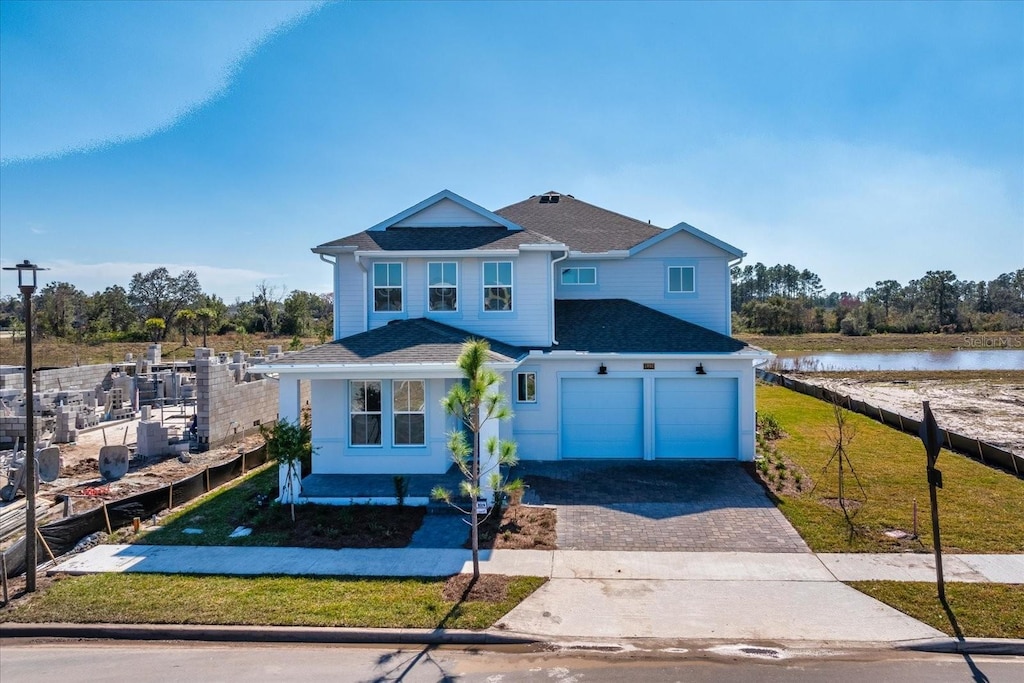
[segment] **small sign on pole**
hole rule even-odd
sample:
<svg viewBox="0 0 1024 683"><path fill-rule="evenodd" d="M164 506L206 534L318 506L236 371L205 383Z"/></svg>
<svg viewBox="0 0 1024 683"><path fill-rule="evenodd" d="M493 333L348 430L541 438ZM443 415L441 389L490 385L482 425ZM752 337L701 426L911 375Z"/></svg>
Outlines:
<svg viewBox="0 0 1024 683"><path fill-rule="evenodd" d="M928 401L923 401L923 408L924 417L919 430L919 434L925 446L927 458L927 476L929 488L932 518L933 541L935 558L938 596L941 602L946 603L941 552L941 546L937 499L937 489L942 487L942 472L935 467L943 443L944 433L938 427Z"/></svg>

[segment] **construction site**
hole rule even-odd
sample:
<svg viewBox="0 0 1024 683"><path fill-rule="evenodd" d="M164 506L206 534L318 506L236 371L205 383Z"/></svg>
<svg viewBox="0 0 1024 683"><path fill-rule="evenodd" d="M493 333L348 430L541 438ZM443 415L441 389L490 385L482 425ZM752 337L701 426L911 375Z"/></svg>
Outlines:
<svg viewBox="0 0 1024 683"><path fill-rule="evenodd" d="M163 361L160 344L151 344L141 359L128 354L122 362L35 370L32 401L27 401L24 367L0 366L0 545L7 546L23 532L25 520L25 447L28 410L32 411L37 476L36 513L41 525L102 507L108 531L111 525L107 505L181 482L205 472L205 490L210 490L210 471L261 445L260 426L275 423L278 413L278 381L249 371L255 363L282 356L281 346L269 346L266 351L219 353L212 348L198 347L190 360ZM164 508L173 506L175 496L166 496Z"/></svg>

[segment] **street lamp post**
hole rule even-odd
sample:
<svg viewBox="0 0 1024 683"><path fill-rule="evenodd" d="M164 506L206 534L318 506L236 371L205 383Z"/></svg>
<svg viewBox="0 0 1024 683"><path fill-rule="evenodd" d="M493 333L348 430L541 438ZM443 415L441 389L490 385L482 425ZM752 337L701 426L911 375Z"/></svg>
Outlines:
<svg viewBox="0 0 1024 683"><path fill-rule="evenodd" d="M34 592L36 588L37 548L35 506L36 482L37 472L35 456L33 376L32 369L32 296L37 287L36 275L39 270L45 270L26 260L12 267L4 267L4 270L17 270L19 287L22 294L25 322L25 389L26 413L25 460L26 520L25 550L26 556L26 592Z"/></svg>

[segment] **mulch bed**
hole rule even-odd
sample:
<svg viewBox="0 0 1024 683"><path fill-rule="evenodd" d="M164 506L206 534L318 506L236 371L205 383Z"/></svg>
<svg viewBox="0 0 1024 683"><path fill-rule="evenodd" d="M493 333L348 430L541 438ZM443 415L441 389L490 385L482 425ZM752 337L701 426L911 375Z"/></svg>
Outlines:
<svg viewBox="0 0 1024 683"><path fill-rule="evenodd" d="M554 509L550 508L514 505L495 512L481 525L479 532L480 547L490 549L521 549L552 550L557 549L556 524L556 514ZM464 547L471 547L468 539Z"/></svg>
<svg viewBox="0 0 1024 683"><path fill-rule="evenodd" d="M286 545L301 547L328 548L398 548L407 546L416 530L421 526L425 513L425 508L418 506L353 505L337 506L316 504L303 504L296 512L295 523L291 520L289 506L283 505L270 507L253 521L254 530L260 532L287 532Z"/></svg>
<svg viewBox="0 0 1024 683"><path fill-rule="evenodd" d="M499 603L507 599L510 577L503 575L482 574L474 584L472 574L458 574L449 578L444 587L442 595L443 599L448 602L478 601Z"/></svg>

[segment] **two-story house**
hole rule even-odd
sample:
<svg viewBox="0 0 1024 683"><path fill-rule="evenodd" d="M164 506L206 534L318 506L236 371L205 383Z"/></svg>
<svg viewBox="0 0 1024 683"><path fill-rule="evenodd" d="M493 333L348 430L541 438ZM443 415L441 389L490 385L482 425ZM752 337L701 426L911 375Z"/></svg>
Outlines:
<svg viewBox="0 0 1024 683"><path fill-rule="evenodd" d="M516 440L520 459L659 458L754 459L754 364L771 356L731 337L730 269L745 253L683 222L667 230L551 191L493 212L445 190L362 232L319 245L312 250L333 267L335 341L266 363L262 370L279 374L281 418L293 420L299 416L299 380L310 381L315 474L380 473L443 473L451 466L445 435L455 427L439 401L461 376L455 362L467 337L484 338L490 341L492 367L500 373L515 417L500 426L500 436Z"/></svg>

